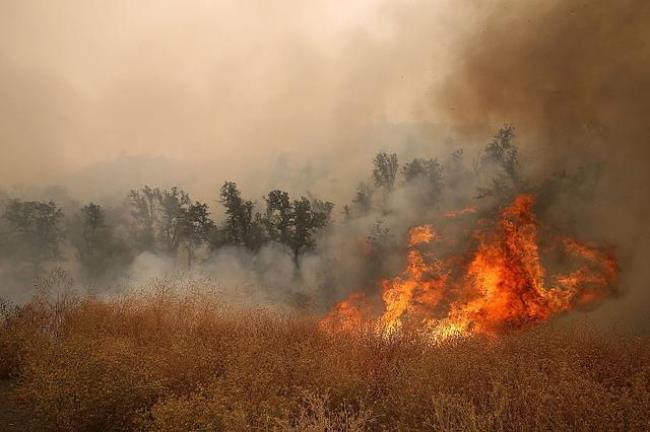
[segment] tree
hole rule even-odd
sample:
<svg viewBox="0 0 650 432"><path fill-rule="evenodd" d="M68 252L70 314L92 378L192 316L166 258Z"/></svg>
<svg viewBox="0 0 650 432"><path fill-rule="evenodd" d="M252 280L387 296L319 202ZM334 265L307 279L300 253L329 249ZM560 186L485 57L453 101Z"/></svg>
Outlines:
<svg viewBox="0 0 650 432"><path fill-rule="evenodd" d="M467 181L471 174L465 166L463 160L464 154L463 149L457 149L447 158L443 166L444 177L446 182L446 185L453 190L455 190L465 182Z"/></svg>
<svg viewBox="0 0 650 432"><path fill-rule="evenodd" d="M188 267L191 269L195 250L199 248L203 243L207 241L214 228L214 223L210 218L207 204L196 201L194 204L190 204L188 208L183 208L179 217L179 238L184 242L188 257Z"/></svg>
<svg viewBox="0 0 650 432"><path fill-rule="evenodd" d="M264 223L267 228L268 238L288 246L293 252L294 260L297 266L300 253L315 246L315 233L329 224L333 207L333 203L312 198L301 197L301 199L291 201L288 193L280 190L272 190L265 198L267 208Z"/></svg>
<svg viewBox="0 0 650 432"><path fill-rule="evenodd" d="M154 194L158 203L160 214L158 230L158 237L162 250L169 255L175 256L179 247L182 218L188 210L191 203L189 195L175 186L170 189L164 190L155 189Z"/></svg>
<svg viewBox="0 0 650 432"><path fill-rule="evenodd" d="M454 207L466 207L470 205L466 191L475 188L477 179L476 173L468 169L464 163L464 153L462 149L456 149L444 162L442 167L444 182L444 189L448 191L447 197L450 204Z"/></svg>
<svg viewBox="0 0 650 432"><path fill-rule="evenodd" d="M344 221L349 222L352 218L352 209L350 205L346 204L343 207L343 209Z"/></svg>
<svg viewBox="0 0 650 432"><path fill-rule="evenodd" d="M504 125L497 133L487 144L480 159L480 170L492 174L490 186L479 188L478 198L493 196L503 199L507 199L512 195L524 187L524 181L519 170L518 149L514 142L514 127L510 125Z"/></svg>
<svg viewBox="0 0 650 432"><path fill-rule="evenodd" d="M84 276L91 280L96 280L105 275L109 269L117 265L126 265L131 259L130 251L124 241L116 237L107 221L105 212L101 206L91 202L80 209L78 225L81 229L80 235L73 230L71 234L71 242L76 249Z"/></svg>
<svg viewBox="0 0 650 432"><path fill-rule="evenodd" d="M258 214L254 214L254 204L251 200L243 200L235 182L225 182L221 189L220 198L220 202L225 206L226 220L222 231L223 239L226 244L241 245L251 250L257 250L263 243L264 238L262 226L263 218Z"/></svg>
<svg viewBox="0 0 650 432"><path fill-rule="evenodd" d="M369 249L368 257L372 265L375 269L383 267L382 259L388 256L391 251L397 249L397 244L396 239L392 232L391 228L387 226L386 221L382 219L378 219L373 226L371 231L367 238Z"/></svg>
<svg viewBox="0 0 650 432"><path fill-rule="evenodd" d="M354 198L352 202L354 207L357 211L359 215L365 215L369 213L372 208L372 200L373 192L368 184L362 181L357 187Z"/></svg>
<svg viewBox="0 0 650 432"><path fill-rule="evenodd" d="M312 249L315 245L315 236L318 231L326 227L330 219L333 208L333 204L329 202L316 201L313 203L308 198L302 197L298 200L294 200L293 205L294 213L293 230L290 242L290 246L293 252L295 265L299 266L299 255L304 251Z"/></svg>
<svg viewBox="0 0 650 432"><path fill-rule="evenodd" d="M148 185L140 190L131 190L128 195L129 202L131 206L131 214L133 218L133 236L139 250L154 250L155 246L155 226L157 217L156 212L157 190L151 189Z"/></svg>
<svg viewBox="0 0 650 432"><path fill-rule="evenodd" d="M83 267L87 267L91 273L98 273L98 267L102 264L99 260L100 256L100 251L105 244L107 239L107 228L105 222L105 216L100 206L91 202L80 210L81 214L82 228L82 237L83 241L78 247L79 256Z"/></svg>
<svg viewBox="0 0 650 432"><path fill-rule="evenodd" d="M18 255L23 254L22 258L31 263L34 276L40 274L43 264L48 261L54 261L61 258L60 249L64 236L61 224L64 216L62 210L52 201L47 202L33 201L24 201L13 199L8 202L3 215L9 226L15 247L15 251Z"/></svg>
<svg viewBox="0 0 650 432"><path fill-rule="evenodd" d="M373 162L373 176L375 183L375 185L383 191L382 211L386 214L390 211L389 206L389 197L393 190L398 170L398 159L395 153L388 154L383 152L377 154Z"/></svg>
<svg viewBox="0 0 650 432"><path fill-rule="evenodd" d="M266 214L264 219L264 223L267 232L270 239L288 245L290 237L290 231L294 215L289 195L288 193L280 190L273 190L267 194L265 198L266 204Z"/></svg>
<svg viewBox="0 0 650 432"><path fill-rule="evenodd" d="M398 159L395 153L388 154L384 152L380 152L376 156L373 162L374 167L373 170L373 176L376 186L383 189L388 192L392 191L394 186L398 169Z"/></svg>
<svg viewBox="0 0 650 432"><path fill-rule="evenodd" d="M415 158L403 167L402 172L406 183L415 187L422 192L422 197L427 200L428 205L436 205L441 197L443 189L443 178L442 167L437 159L426 159Z"/></svg>
<svg viewBox="0 0 650 432"><path fill-rule="evenodd" d="M500 167L511 179L515 180L519 177L518 166L518 150L516 146L513 142L514 136L514 127L510 125L506 125L500 128L496 135L488 143L485 148L481 159L484 164L494 164Z"/></svg>
<svg viewBox="0 0 650 432"><path fill-rule="evenodd" d="M312 209L317 218L321 221L321 228L325 228L331 221L331 216L334 208L334 204L329 201L325 201L312 197L311 202Z"/></svg>

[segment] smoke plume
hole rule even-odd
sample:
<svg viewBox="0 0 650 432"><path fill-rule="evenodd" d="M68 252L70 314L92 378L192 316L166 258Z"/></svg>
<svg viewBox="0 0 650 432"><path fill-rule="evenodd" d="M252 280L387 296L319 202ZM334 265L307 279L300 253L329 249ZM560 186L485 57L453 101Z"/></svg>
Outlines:
<svg viewBox="0 0 650 432"><path fill-rule="evenodd" d="M650 113L650 4L637 0L607 1L583 1L483 2L480 21L458 47L450 66L447 80L433 92L432 101L450 127L472 136L485 136L486 132L505 122L514 124L534 163L529 170L547 173L552 169L570 168L593 161L602 161L602 171L587 218L580 221L583 230L617 245L622 261L623 288L629 292L622 304L611 305L624 315L640 318L650 303L647 262L650 257L648 220L649 208L647 197L650 178L650 129L647 122Z"/></svg>

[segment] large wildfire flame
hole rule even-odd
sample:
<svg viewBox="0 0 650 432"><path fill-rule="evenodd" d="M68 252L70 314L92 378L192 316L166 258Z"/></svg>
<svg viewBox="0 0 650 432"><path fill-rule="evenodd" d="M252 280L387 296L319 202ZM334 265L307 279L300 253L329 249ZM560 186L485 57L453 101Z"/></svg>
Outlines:
<svg viewBox="0 0 650 432"><path fill-rule="evenodd" d="M370 303L362 293L354 293L347 299L337 304L323 320L322 325L333 330L350 331L370 323L383 333L392 333L405 326L414 326L429 333L435 341L478 334L493 336L539 324L558 314L597 303L611 293L617 278L617 264L613 256L604 250L586 245L569 237L555 238L554 244L543 249L560 260L552 265L563 269L552 274L543 266L539 243L538 225L533 214L533 196L520 194L512 204L501 211L496 224L488 225L481 223L474 233L471 251L462 255L440 256L431 251L443 240L432 225L416 226L410 230L407 263L404 270L397 277L381 281L383 310L373 312ZM472 208L444 215L450 217L472 213Z"/></svg>

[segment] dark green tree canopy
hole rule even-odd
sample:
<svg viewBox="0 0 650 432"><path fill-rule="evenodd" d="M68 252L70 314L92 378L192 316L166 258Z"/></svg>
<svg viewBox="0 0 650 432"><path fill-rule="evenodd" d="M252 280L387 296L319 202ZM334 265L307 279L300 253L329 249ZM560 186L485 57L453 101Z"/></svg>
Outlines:
<svg viewBox="0 0 650 432"><path fill-rule="evenodd" d="M260 227L256 226L260 219L254 213L254 204L252 201L243 199L240 192L237 187L236 183L228 181L222 187L220 193L220 203L224 204L226 216L224 226L222 231L224 240L226 244L241 245L253 250L259 248L259 241Z"/></svg>
<svg viewBox="0 0 650 432"><path fill-rule="evenodd" d="M324 202L316 200L312 202L307 197L302 197L298 200L294 200L293 204L294 214L293 229L290 241L290 246L293 251L296 264L298 264L298 257L302 252L313 249L315 246L316 234L321 230L326 227L330 220L333 204L329 202Z"/></svg>

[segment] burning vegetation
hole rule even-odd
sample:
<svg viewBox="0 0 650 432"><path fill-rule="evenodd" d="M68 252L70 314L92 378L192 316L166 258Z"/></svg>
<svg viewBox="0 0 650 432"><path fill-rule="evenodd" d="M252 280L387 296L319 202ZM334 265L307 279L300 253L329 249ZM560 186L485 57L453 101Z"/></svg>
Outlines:
<svg viewBox="0 0 650 432"><path fill-rule="evenodd" d="M400 166L398 154L381 152L374 157L370 181L359 184L354 198L337 219L334 204L311 196L292 200L289 193L278 189L268 192L261 203L244 198L234 182L224 182L217 201L224 206L222 220L213 219L208 203L194 201L181 188L162 189L146 187L131 191L122 207L113 209L90 203L78 209L71 219L56 203L6 199L0 225L7 233L5 244L0 244L0 258L13 265L15 277L24 286L33 280L39 281L64 260L78 259L77 277L83 285L109 286L130 278L144 256L165 260L157 275L181 269L196 275L225 278L218 260L230 259L224 273L248 259L248 276L235 278L238 286L253 284L274 304L280 303L314 313L322 313L346 296L322 321L325 328L351 330L371 324L379 333L393 333L407 326L422 330L436 340L479 334L494 336L515 330L526 329L570 310L590 308L617 291L617 264L611 249L591 240L585 243L572 234L571 220L588 220L589 214L581 211L590 195L583 190L595 187L599 177L585 178L588 165L574 174L563 172L535 177L521 170L513 126L506 125L477 153L469 169L463 149L456 149L446 159L416 157ZM563 208L559 218L552 212L561 199L571 199L573 207Z"/></svg>
<svg viewBox="0 0 650 432"><path fill-rule="evenodd" d="M517 195L512 203L501 209L494 222L479 220L462 255L449 254L444 251L444 236L438 233L433 225L422 225L411 228L408 235L408 248L405 268L398 276L380 281L382 307L374 311L362 294L356 293L338 304L321 322L329 329L349 330L356 328L365 321L371 321L380 333L391 333L405 326L414 326L428 333L436 341L477 334L493 336L516 330L529 328L562 313L593 305L612 294L616 289L617 263L610 251L582 243L576 239L549 234L545 242L541 243L539 226L534 214L534 199L532 195ZM564 270L554 270L560 264L545 258L544 254L553 254L563 264ZM444 216L451 217L472 212L464 210L459 212L449 212Z"/></svg>
<svg viewBox="0 0 650 432"><path fill-rule="evenodd" d="M648 165L650 102L650 4L647 0L412 2L396 5L380 0L370 15L356 5L331 27L345 8L318 8L257 2L231 14L223 5L161 3L129 14L72 1L41 9L30 2L6 1L5 55L0 51L0 79L4 103L0 103L0 142L6 143L4 179L57 179L55 171L74 173L76 163L99 163L66 182L94 202L79 202L62 187L0 187L0 430L71 431L275 431L279 432L444 431L650 431L650 338L648 334ZM555 318L592 310L625 290L627 303L579 320ZM524 133L524 145L517 146L514 127L506 123L484 146L476 146L502 121L513 121ZM631 318L632 329L611 325L612 309ZM144 170L150 152L171 157ZM124 148L126 156L104 165L102 160ZM357 163L368 156L365 175Z"/></svg>

